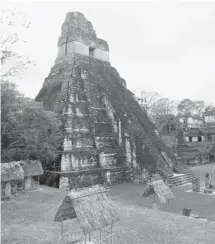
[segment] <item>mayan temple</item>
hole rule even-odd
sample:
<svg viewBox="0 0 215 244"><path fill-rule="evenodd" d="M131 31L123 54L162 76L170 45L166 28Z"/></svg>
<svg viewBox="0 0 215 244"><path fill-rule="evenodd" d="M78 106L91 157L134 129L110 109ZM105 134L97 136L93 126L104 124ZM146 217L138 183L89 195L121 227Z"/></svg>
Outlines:
<svg viewBox="0 0 215 244"><path fill-rule="evenodd" d="M42 102L45 108L56 112L62 116L64 127L64 141L62 146L60 164L60 172L56 173L60 188L73 188L74 185L85 185L90 183L95 184L103 181L108 178L111 182L118 181L122 178L127 176L128 170L133 168L144 167L148 169L158 169L164 172L171 172L175 161L174 156L156 135L153 125L148 118L145 112L142 111L132 92L127 89L125 80L121 78L116 69L111 66L109 59L109 47L107 42L97 37L97 35L91 23L86 19L82 13L76 12L71 12L66 14L66 18L62 26L61 35L58 42L58 52L56 60L48 76L45 80L42 88L36 98L36 100Z"/></svg>

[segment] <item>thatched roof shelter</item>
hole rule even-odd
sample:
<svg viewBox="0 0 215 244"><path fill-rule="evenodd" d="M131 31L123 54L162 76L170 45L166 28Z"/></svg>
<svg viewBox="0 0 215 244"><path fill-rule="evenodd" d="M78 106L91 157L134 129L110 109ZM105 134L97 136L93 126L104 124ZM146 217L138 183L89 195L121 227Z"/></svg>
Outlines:
<svg viewBox="0 0 215 244"><path fill-rule="evenodd" d="M170 200L175 198L175 197L168 186L162 181L164 180L158 180L151 183L151 184L154 188L154 190L158 197L161 203L165 203L167 201L165 200Z"/></svg>
<svg viewBox="0 0 215 244"><path fill-rule="evenodd" d="M153 186L152 186L149 184L147 184L143 191L141 198L142 197L148 197L154 194L155 193L154 190Z"/></svg>
<svg viewBox="0 0 215 244"><path fill-rule="evenodd" d="M142 197L147 197L155 193L158 197L161 203L166 203L167 200L170 200L175 198L175 197L169 188L164 182L163 180L156 180L151 182L145 187L143 192Z"/></svg>
<svg viewBox="0 0 215 244"><path fill-rule="evenodd" d="M24 171L19 162L12 162L8 163L2 163L1 166L1 180L3 183L3 181L20 180L24 179Z"/></svg>
<svg viewBox="0 0 215 244"><path fill-rule="evenodd" d="M55 216L54 222L60 222L67 219L72 219L77 218L77 220L83 229L85 234L89 233L93 231L101 229L114 223L119 220L119 216L116 210L116 206L115 205L108 194L108 190L96 184L95 186L88 188L83 189L79 191L73 190L65 197L62 204L59 208Z"/></svg>
<svg viewBox="0 0 215 244"><path fill-rule="evenodd" d="M43 174L43 170L42 165L40 161L27 160L25 161L20 161L20 165L21 165L24 171L24 175L27 176L36 176L41 175Z"/></svg>

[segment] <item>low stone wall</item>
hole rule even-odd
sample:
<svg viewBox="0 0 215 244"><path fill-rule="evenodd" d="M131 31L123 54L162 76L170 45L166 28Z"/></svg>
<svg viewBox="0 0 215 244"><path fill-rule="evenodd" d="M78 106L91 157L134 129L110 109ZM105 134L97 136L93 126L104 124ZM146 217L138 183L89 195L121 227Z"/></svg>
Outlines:
<svg viewBox="0 0 215 244"><path fill-rule="evenodd" d="M96 150L92 151L92 153L88 152L89 151L83 152L82 153L80 148L80 151L74 152L72 154L69 152L64 152L62 156L61 165L61 170L64 171L68 171L84 169L90 169L96 167L97 163L97 158L94 152L95 151L96 153Z"/></svg>
<svg viewBox="0 0 215 244"><path fill-rule="evenodd" d="M50 178L52 178L52 174L57 175L58 175L60 179L59 180L59 188L62 189L70 190L76 188L81 188L86 187L97 184L106 185L115 184L119 184L127 181L130 180L130 175L128 171L128 168L124 167L119 167L121 168L103 169L99 169L85 170L65 172L45 171L43 172ZM45 184L50 180L44 179L42 183ZM53 181L53 186L58 184L54 184L54 182ZM48 185L51 186L51 184Z"/></svg>
<svg viewBox="0 0 215 244"><path fill-rule="evenodd" d="M116 184L123 183L129 181L130 181L130 173L128 171L124 170L120 171L114 171L110 173L110 178L111 184Z"/></svg>

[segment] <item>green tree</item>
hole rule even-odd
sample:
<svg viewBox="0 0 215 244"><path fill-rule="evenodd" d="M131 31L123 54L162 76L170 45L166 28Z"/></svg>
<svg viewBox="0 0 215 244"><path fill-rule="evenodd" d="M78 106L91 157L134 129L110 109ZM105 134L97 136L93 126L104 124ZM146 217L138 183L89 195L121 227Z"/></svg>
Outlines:
<svg viewBox="0 0 215 244"><path fill-rule="evenodd" d="M1 156L2 162L5 162L13 160L30 159L28 158L39 159L44 162L52 160L58 156L56 150L61 145L62 135L60 128L61 128L61 122L55 113L44 110L42 104L35 101L20 94L14 83L7 81L3 81L1 89L1 110L2 108L1 121L2 124L1 129L1 148L2 152Z"/></svg>
<svg viewBox="0 0 215 244"><path fill-rule="evenodd" d="M206 105L205 112L214 111L215 111L215 106L214 108L213 104L211 104L207 106Z"/></svg>
<svg viewBox="0 0 215 244"><path fill-rule="evenodd" d="M143 90L143 91L140 92L140 96L137 96L136 98L140 105L143 110L146 111L152 122L153 120L154 124L156 120L162 115L175 114L177 110L176 111L177 106L177 102L173 100L166 98L162 97L156 92L147 92Z"/></svg>
<svg viewBox="0 0 215 244"><path fill-rule="evenodd" d="M176 101L166 98L160 98L154 103L151 109L151 115L153 118L155 120L161 116L165 115L174 114L176 113L177 103Z"/></svg>
<svg viewBox="0 0 215 244"><path fill-rule="evenodd" d="M180 128L180 123L178 119L175 115L171 114L167 114L165 115L161 115L157 118L156 122L156 126L158 134L162 136L168 135L171 134L177 134Z"/></svg>
<svg viewBox="0 0 215 244"><path fill-rule="evenodd" d="M143 109L147 112L150 117L151 115L151 110L153 106L154 103L159 99L160 99L160 95L156 92L147 92L143 90L140 92L140 96L137 97L137 100Z"/></svg>
<svg viewBox="0 0 215 244"><path fill-rule="evenodd" d="M0 24L0 40L1 62L1 80L8 80L11 78L17 77L19 74L19 79L22 72L27 69L28 65L33 62L27 57L21 55L15 51L14 47L16 47L22 43L25 43L26 41L22 39L20 33L23 29L28 30L30 23L27 18L27 15L19 12L13 9L6 11L1 11Z"/></svg>
<svg viewBox="0 0 215 244"><path fill-rule="evenodd" d="M186 117L191 116L196 116L200 118L201 118L206 108L204 101L199 100L183 99L178 105L177 110L178 108L178 114L186 118Z"/></svg>
<svg viewBox="0 0 215 244"><path fill-rule="evenodd" d="M2 152L1 156L2 162L14 160L27 159L32 158L41 160L43 163L54 159L57 155L56 150L61 144L61 139L62 137L60 128L61 124L56 114L52 112L45 111L42 105L29 98L23 96L17 89L16 85L10 81L11 79L16 80L26 69L31 62L28 58L14 51L20 45L26 42L22 39L19 31L28 29L30 25L26 15L15 10L1 11L0 25L1 27L0 36L1 58L1 107L2 111L1 118L2 123L1 130L1 148Z"/></svg>

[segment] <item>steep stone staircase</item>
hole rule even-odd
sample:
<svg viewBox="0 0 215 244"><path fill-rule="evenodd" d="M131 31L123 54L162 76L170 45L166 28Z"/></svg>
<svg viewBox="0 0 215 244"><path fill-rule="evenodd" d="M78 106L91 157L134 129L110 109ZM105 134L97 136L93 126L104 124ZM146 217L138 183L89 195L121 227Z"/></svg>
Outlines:
<svg viewBox="0 0 215 244"><path fill-rule="evenodd" d="M167 167L166 166L165 171L162 171L162 175L164 179L171 187L184 185L188 183L191 183L193 179L197 178L196 177L190 168L183 164L183 166L180 166L177 171L179 172L177 173L173 173L172 169L169 168L171 167ZM178 158L176 155L176 160L179 161L181 161L179 156Z"/></svg>
<svg viewBox="0 0 215 244"><path fill-rule="evenodd" d="M108 115L106 106L103 101L103 95L100 89L98 82L94 81L90 79L90 71L83 79L84 81L84 86L86 94L88 106L89 111L92 118L92 122L91 126L93 126L94 130L94 136L96 149L99 151L99 164L103 167L114 167L120 164L120 158L122 154L122 148L120 148L116 134L115 134L111 120Z"/></svg>
<svg viewBox="0 0 215 244"><path fill-rule="evenodd" d="M196 176L194 174L188 167L184 166L184 167L181 171L181 172L177 174L169 175L167 178L168 183L172 186L179 186L189 183L191 183L194 178L195 180Z"/></svg>

